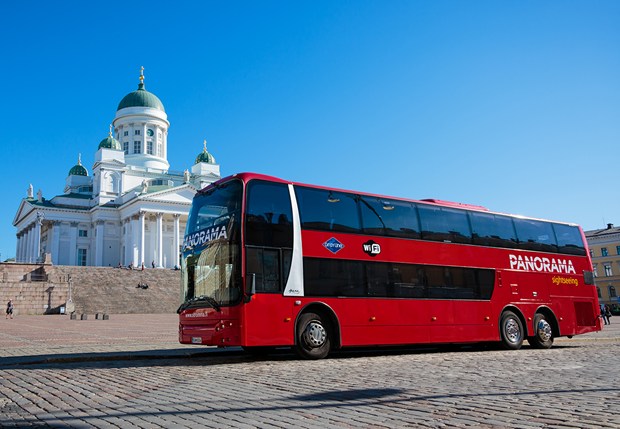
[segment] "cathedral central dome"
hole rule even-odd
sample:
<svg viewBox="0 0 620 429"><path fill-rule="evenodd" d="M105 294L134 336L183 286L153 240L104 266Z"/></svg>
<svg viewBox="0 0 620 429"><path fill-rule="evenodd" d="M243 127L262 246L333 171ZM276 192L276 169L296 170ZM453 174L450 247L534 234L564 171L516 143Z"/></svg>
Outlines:
<svg viewBox="0 0 620 429"><path fill-rule="evenodd" d="M137 90L126 95L120 102L116 111L130 107L141 107L154 108L165 112L163 104L157 96L145 89L144 82L143 68L142 67L140 78L140 83Z"/></svg>
<svg viewBox="0 0 620 429"><path fill-rule="evenodd" d="M144 89L144 84L140 83L138 88L139 89L135 91L126 95L121 101L118 106L117 111L129 107L148 107L158 109L165 112L163 104L157 96L150 92Z"/></svg>

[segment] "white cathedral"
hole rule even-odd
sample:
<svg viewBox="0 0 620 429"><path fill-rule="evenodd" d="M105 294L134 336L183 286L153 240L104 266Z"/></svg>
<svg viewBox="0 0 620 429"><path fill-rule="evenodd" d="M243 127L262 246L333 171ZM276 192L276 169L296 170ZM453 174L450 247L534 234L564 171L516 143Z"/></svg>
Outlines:
<svg viewBox="0 0 620 429"><path fill-rule="evenodd" d="M22 200L13 222L17 230L16 262L40 262L48 254L53 265L118 266L173 268L179 266L180 247L192 199L198 190L220 178L220 168L206 148L206 141L193 166L183 172L170 171L167 158L169 122L163 104L157 96L145 89L142 67L138 89L128 94L120 101L108 136L99 143L91 176L78 158L78 163L69 170L63 193L46 200L40 191L34 196L31 184L27 191L27 197Z"/></svg>

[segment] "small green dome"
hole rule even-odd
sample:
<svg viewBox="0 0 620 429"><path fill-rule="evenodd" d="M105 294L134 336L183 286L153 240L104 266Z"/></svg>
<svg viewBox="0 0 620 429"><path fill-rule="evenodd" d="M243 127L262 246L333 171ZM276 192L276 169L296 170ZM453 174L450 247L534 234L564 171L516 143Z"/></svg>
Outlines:
<svg viewBox="0 0 620 429"><path fill-rule="evenodd" d="M71 175L82 176L88 176L88 172L85 167L82 166L81 161L81 153L78 157L78 164L77 164L71 168L68 175L71 176Z"/></svg>
<svg viewBox="0 0 620 429"><path fill-rule="evenodd" d="M122 150L120 142L111 136L108 136L100 142L98 147L99 149L103 148L117 150Z"/></svg>
<svg viewBox="0 0 620 429"><path fill-rule="evenodd" d="M206 140L204 140L203 146L203 151L196 157L195 164L202 163L216 164L215 158L207 151L206 144Z"/></svg>

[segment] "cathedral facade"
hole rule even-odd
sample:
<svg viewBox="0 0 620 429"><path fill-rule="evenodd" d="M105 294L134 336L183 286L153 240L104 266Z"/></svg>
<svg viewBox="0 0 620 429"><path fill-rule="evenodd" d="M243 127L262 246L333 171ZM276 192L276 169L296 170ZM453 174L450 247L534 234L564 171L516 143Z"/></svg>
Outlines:
<svg viewBox="0 0 620 429"><path fill-rule="evenodd" d="M16 262L40 262L47 256L53 264L61 265L147 267L172 268L179 266L179 252L192 199L198 190L220 178L220 169L213 156L207 151L206 142L190 168L182 171L170 171L168 160L168 129L170 125L163 104L157 96L145 89L143 71L141 71L138 89L128 94L120 101L108 136L98 144L91 175L83 165L79 156L76 165L69 169L63 193L50 199L44 198L40 190L35 196L31 185L28 189L26 198L22 199L13 223L17 230Z"/></svg>

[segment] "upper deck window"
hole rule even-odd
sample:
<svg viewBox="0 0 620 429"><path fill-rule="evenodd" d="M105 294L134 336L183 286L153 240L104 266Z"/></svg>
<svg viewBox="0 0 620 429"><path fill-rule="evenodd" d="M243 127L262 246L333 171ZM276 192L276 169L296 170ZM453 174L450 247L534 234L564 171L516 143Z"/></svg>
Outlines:
<svg viewBox="0 0 620 429"><path fill-rule="evenodd" d="M248 195L247 200L246 226L247 244L251 245L293 248L292 211L288 187L284 184L253 180L248 184L247 191Z"/></svg>
<svg viewBox="0 0 620 429"><path fill-rule="evenodd" d="M370 197L358 197L362 218L363 232L367 234L382 235L405 238L420 238L420 230L416 206L412 203L386 199L382 199Z"/></svg>
<svg viewBox="0 0 620 429"><path fill-rule="evenodd" d="M422 232L422 238L428 240L461 243L471 243L471 231L466 211L441 207L420 204L418 207Z"/></svg>
<svg viewBox="0 0 620 429"><path fill-rule="evenodd" d="M575 226L559 224L552 224L557 241L559 253L563 253L586 256L586 251L579 228Z"/></svg>
<svg viewBox="0 0 620 429"><path fill-rule="evenodd" d="M355 195L346 193L303 187L296 187L296 194L300 210L301 223L303 228L343 232L360 232L360 222Z"/></svg>
<svg viewBox="0 0 620 429"><path fill-rule="evenodd" d="M514 221L516 231L519 242L519 247L526 250L557 252L557 245L554 232L551 223L536 220L515 218Z"/></svg>
<svg viewBox="0 0 620 429"><path fill-rule="evenodd" d="M486 246L503 247L516 247L517 243L516 235L512 220L510 217L488 213L470 212L470 217L472 229L473 243Z"/></svg>

